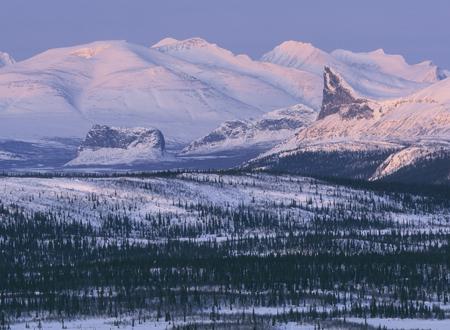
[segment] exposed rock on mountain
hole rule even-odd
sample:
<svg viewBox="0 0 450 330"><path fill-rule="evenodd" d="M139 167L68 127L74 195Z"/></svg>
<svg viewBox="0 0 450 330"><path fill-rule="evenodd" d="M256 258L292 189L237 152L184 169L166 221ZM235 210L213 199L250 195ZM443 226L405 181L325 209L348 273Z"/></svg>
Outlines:
<svg viewBox="0 0 450 330"><path fill-rule="evenodd" d="M165 142L163 134L158 129L138 128L123 128L111 127L104 125L94 125L79 148L78 156L66 165L71 166L96 165L107 165L141 163L156 161L160 160L164 157L165 151Z"/></svg>
<svg viewBox="0 0 450 330"><path fill-rule="evenodd" d="M354 118L369 118L373 116L373 111L370 106L369 101L365 99L357 97L352 89L340 76L340 75L332 71L329 67L325 67L324 72L324 79L323 98L321 110L317 119L321 119L329 115L340 113L342 117L347 119Z"/></svg>
<svg viewBox="0 0 450 330"><path fill-rule="evenodd" d="M164 131L166 139L187 143L206 134L225 120L245 120L279 108L305 102L314 103L318 111L321 95L315 87L318 81L309 79L310 74L270 64L262 64L245 57L240 57L210 44L204 48L194 42L186 42L191 48L176 48L166 53L157 49L131 44L124 41L102 41L72 47L52 49L26 60L2 68L0 74L0 138L27 140L51 137L81 138L85 136L93 122L112 126L143 127L157 127ZM186 52L195 53L202 52L202 61L197 64L182 58ZM225 66L221 60L234 61L233 65Z"/></svg>
<svg viewBox="0 0 450 330"><path fill-rule="evenodd" d="M361 98L373 98L380 100L406 95L428 86L435 81L430 72L438 70L432 63L413 65L402 62L402 58L379 53L325 52L311 45L297 42L288 42L276 48L271 56L263 56L264 62L252 60L249 56L235 54L201 38L181 40L165 38L150 48L121 41L103 41L63 48L51 49L26 60L2 67L0 74L0 138L22 140L31 140L51 138L83 138L94 122L112 126L143 127L157 127L164 131L167 140L185 143L200 138L225 121L230 120L246 120L259 117L267 112L301 103L319 112L322 101L323 79L321 75L325 65L330 66L345 79ZM439 77L445 77L445 71L441 70Z"/></svg>
<svg viewBox="0 0 450 330"><path fill-rule="evenodd" d="M339 74L326 67L324 74L323 104L318 120L299 132L292 138L276 146L247 164L254 168L274 169L318 175L339 175L375 180L393 176L397 172L410 173L419 167L423 172L426 167L442 167L448 154L441 149L450 142L450 78L437 82L423 90L404 98L379 102L359 97ZM448 171L441 169L441 177L437 176L432 179L438 181L448 177ZM409 174L395 177L397 178L414 177Z"/></svg>
<svg viewBox="0 0 450 330"><path fill-rule="evenodd" d="M256 147L263 149L267 149L273 146L277 143L291 136L300 129L309 125L315 119L317 115L315 111L303 105L297 105L295 106L274 111L267 114L258 119L243 121L226 121L217 128L207 135L193 142L183 150L182 154L206 154L220 151Z"/></svg>

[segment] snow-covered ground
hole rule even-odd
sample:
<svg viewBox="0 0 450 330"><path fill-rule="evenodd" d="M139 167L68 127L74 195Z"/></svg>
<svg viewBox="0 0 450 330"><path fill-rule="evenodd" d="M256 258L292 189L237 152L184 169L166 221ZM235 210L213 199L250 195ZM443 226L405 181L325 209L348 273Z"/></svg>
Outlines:
<svg viewBox="0 0 450 330"><path fill-rule="evenodd" d="M270 213L278 216L288 214L299 219L296 221L308 223L315 215L309 208L347 208L350 204L360 212L370 213L370 216L405 224L409 223L418 230L425 228L449 231L450 213L448 209L436 209L432 212L414 210L410 212L401 202L389 194L366 191L361 199L361 191L302 177L247 174L248 175L228 175L184 173L171 178L154 177L150 178L135 178L131 177L113 178L46 178L6 177L0 178L0 199L4 205L14 204L22 209L28 214L38 211L45 212L51 211L60 213L67 220L79 220L97 225L102 215L113 214L127 217L137 222L145 221L147 215L160 213L173 217L174 223L196 223L199 218L199 211L185 208L190 204L214 205L225 209L235 209L245 205L257 211Z"/></svg>
<svg viewBox="0 0 450 330"><path fill-rule="evenodd" d="M17 160L21 159L21 157L12 153L4 151L0 151L0 160Z"/></svg>
<svg viewBox="0 0 450 330"><path fill-rule="evenodd" d="M300 176L258 174L180 173L181 174L110 177L57 177L53 178L33 177L0 177L0 202L9 212L1 211L0 218L14 223L16 211L27 217L40 212L60 222L91 224L94 229L101 229L109 215L113 215L112 224L120 225L120 219L129 219L132 225L129 234L90 230L83 238L104 247L110 242L120 244L124 242L144 247L146 243L164 247L167 240L201 245L215 241L218 246L226 246L230 241L239 242L248 238L256 241L275 240L280 244L278 249L258 244L235 255L264 257L275 251L278 256L317 253L320 245L332 241L335 246L351 246L355 253L394 253L398 251L397 238L402 236L402 248L407 251L418 252L447 245L446 239L450 233L450 211L447 204L426 196L359 189ZM292 313L308 313L313 308L320 312L350 311L354 306L355 300L364 308L370 307L374 286L364 291L346 291L345 285L326 288L312 286L305 290L300 298L282 305L266 304L253 306L245 303L220 304L221 322L234 321L244 314L248 316L253 314L266 322L268 329L314 329L316 324L273 321L277 316ZM181 310L174 317L176 323L156 321L155 306L145 312L150 313L144 322L134 313L123 314L120 318L102 317L73 320L64 319L66 329L171 329L174 325L210 323L210 307L206 301L206 309L201 309L188 316L187 321L182 321ZM390 329L446 329L449 320L368 319L367 323L372 326L385 325ZM283 241L292 235L322 234L330 229L327 242L313 242L312 246L306 245L283 245ZM421 304L429 308L438 307L447 318L450 306L442 296L431 293L425 298L411 298L411 304ZM38 329L39 323L31 313L13 320L12 329ZM218 285L187 284L191 290L200 290L207 298L219 291ZM40 315L42 329L62 329L62 321L48 318L45 313ZM342 319L328 319L322 326L347 330ZM250 290L239 286L239 290L231 291L238 296L250 296L256 294ZM236 211L242 216L256 221L245 225L235 221ZM390 299L397 304L386 285L384 294L376 296L380 299ZM363 319L347 318L348 329L353 329L350 324L365 324ZM333 227L338 219L351 222L350 227ZM335 296L339 303L323 303L321 299L330 295ZM88 296L98 297L99 290L92 286ZM243 226L243 231L234 231L234 226ZM267 225L264 219L274 222ZM324 226L317 229L322 220ZM427 272L425 276L436 276ZM372 222L379 225L372 228ZM364 222L358 227L358 221ZM9 239L5 234L2 239Z"/></svg>
<svg viewBox="0 0 450 330"><path fill-rule="evenodd" d="M450 329L450 319L440 320L409 319L389 318L384 319L382 318L367 318L367 324L376 328L380 327L386 327L387 329L398 330L416 330L420 329L433 330L446 330ZM348 318L346 321L361 324L365 324L366 320L359 318Z"/></svg>
<svg viewBox="0 0 450 330"><path fill-rule="evenodd" d="M97 330L107 330L119 328L122 329L139 329L162 330L172 329L174 327L189 324L189 322L177 321L173 322L155 321L143 321L139 322L136 318L129 317L125 317L120 319L110 318L93 318L74 320L52 320L33 320L26 322L17 323L9 325L11 330L38 329L61 329L64 324L64 329ZM367 318L366 320L359 318L346 318L348 328L341 323L333 327L329 325L334 323L329 321L325 323L328 326L324 329L351 329L351 324L358 324L362 325L367 324L375 328L381 327L385 327L390 330L448 330L450 327L450 320L434 320L386 318L387 319L377 318ZM273 326L273 330L312 330L317 328L317 324L287 322L285 323L278 323ZM211 324L210 322L196 320L200 324Z"/></svg>

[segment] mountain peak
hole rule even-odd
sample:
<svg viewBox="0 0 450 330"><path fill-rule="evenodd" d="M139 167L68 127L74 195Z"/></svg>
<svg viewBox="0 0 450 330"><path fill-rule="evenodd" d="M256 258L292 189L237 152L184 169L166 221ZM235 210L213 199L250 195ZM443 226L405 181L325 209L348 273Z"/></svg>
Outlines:
<svg viewBox="0 0 450 330"><path fill-rule="evenodd" d="M316 56L325 56L327 53L317 48L310 43L298 41L290 40L284 42L277 46L271 51L265 54L262 59L269 58L275 54L282 55L286 57L295 57L301 60L305 60L316 54Z"/></svg>
<svg viewBox="0 0 450 330"><path fill-rule="evenodd" d="M299 69L313 73L317 75L322 75L324 65L334 64L333 58L326 52L314 46L310 43L295 41L290 40L282 43L261 57L262 61L289 67L293 67Z"/></svg>
<svg viewBox="0 0 450 330"><path fill-rule="evenodd" d="M104 43L98 42L92 44L88 47L80 48L72 52L71 55L77 56L82 58L89 59L96 56L98 54L107 49L111 47L111 43L106 42Z"/></svg>
<svg viewBox="0 0 450 330"><path fill-rule="evenodd" d="M157 48L161 47L166 46L177 43L180 41L174 38L168 37L162 39L150 47L153 48Z"/></svg>
<svg viewBox="0 0 450 330"><path fill-rule="evenodd" d="M282 43L275 48L281 49L287 51L303 51L307 50L310 51L318 49L310 43L298 41L290 40Z"/></svg>
<svg viewBox="0 0 450 330"><path fill-rule="evenodd" d="M329 67L325 65L323 77L324 79L323 98L321 110L317 119L322 119L333 114L340 113L342 117L346 119L355 118L371 118L373 110L368 106L368 100L362 99L358 97L353 89L346 82L341 75L335 72Z"/></svg>
<svg viewBox="0 0 450 330"><path fill-rule="evenodd" d="M5 65L10 65L15 63L15 61L9 54L4 52L0 52L0 67L7 66Z"/></svg>
<svg viewBox="0 0 450 330"><path fill-rule="evenodd" d="M204 48L210 46L217 46L208 42L204 39L197 37L187 39L183 40L178 40L171 38L167 38L162 40L153 46L151 47L163 52L174 51L180 51L193 49L200 48Z"/></svg>

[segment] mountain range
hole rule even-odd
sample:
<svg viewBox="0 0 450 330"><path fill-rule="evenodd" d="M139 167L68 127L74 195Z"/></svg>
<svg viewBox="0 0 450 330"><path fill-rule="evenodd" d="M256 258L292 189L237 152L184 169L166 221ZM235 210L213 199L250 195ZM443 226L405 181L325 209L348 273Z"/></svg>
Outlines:
<svg viewBox="0 0 450 330"><path fill-rule="evenodd" d="M346 77L351 85L364 95L383 99L407 95L414 91L424 88L444 77L444 71L428 62L408 66L401 56L387 55L378 51L370 53L356 53L336 51L329 54L308 44L290 41L282 44L263 56L261 60L253 60L245 55L237 55L216 45L199 38L185 40L165 39L150 47L131 44L125 41L103 41L66 48L51 49L28 59L4 66L0 70L0 132L2 138L33 139L60 137L84 137L93 124L101 124L130 127L138 126L155 127L161 130L168 140L175 140L187 143L206 134L226 120L245 119L260 116L267 112L301 103L318 111L321 105L322 87L322 70L325 65L330 65Z"/></svg>
<svg viewBox="0 0 450 330"><path fill-rule="evenodd" d="M322 153L353 154L347 158L352 165L338 173L348 171L352 176L375 180L398 172L399 164L417 164L418 160L445 158L450 137L450 73L428 61L409 65L402 56L387 54L381 49L370 52L357 53L346 50L324 51L308 43L293 41L284 42L256 60L246 55L238 55L200 38L181 40L166 38L149 47L121 41L102 41L70 47L51 49L26 60L16 62L7 53L0 53L0 141L26 141L37 144L51 140L67 147L64 141L81 141L95 125L106 125L123 129L139 127L157 129L169 145L177 146L176 152L184 157L199 154L206 155L224 151L238 153L251 148L260 148L262 154L245 164L253 168L292 169L309 172L312 167L321 174L336 171L324 165L333 158L321 159L324 166L306 166ZM2 149L3 158L19 160L22 156L10 149ZM356 166L354 152L371 154ZM307 155L309 161L299 161L298 157Z"/></svg>
<svg viewBox="0 0 450 330"><path fill-rule="evenodd" d="M413 167L422 162L431 163L435 160L439 164L447 162L439 176L439 180L449 180L450 173L450 79L445 79L408 96L384 101L369 99L358 95L341 75L325 66L322 107L317 120L307 127L299 131L290 138L249 162L248 166L269 169L296 171L319 175L339 175L375 180L391 176L409 167ZM337 162L341 167L336 167Z"/></svg>

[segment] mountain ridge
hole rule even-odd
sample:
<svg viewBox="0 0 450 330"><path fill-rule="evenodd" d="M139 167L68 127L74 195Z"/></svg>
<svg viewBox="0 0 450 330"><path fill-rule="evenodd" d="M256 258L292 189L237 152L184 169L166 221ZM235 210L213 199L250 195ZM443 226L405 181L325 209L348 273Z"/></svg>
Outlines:
<svg viewBox="0 0 450 330"><path fill-rule="evenodd" d="M317 120L307 127L298 131L291 139L283 142L244 165L244 167L272 169L282 168L289 171L296 171L296 167L311 174L315 172L311 158L332 164L336 159L345 158L345 163L340 164L350 168L359 166L359 175L366 179L378 180L392 175L406 168L413 168L416 164L426 162L432 166L433 158L443 159L450 149L450 97L447 92L450 88L450 79L441 80L432 85L409 96L395 100L377 101L360 98L351 88L342 77L326 66L324 76L323 104ZM333 166L323 167L320 171L333 171ZM365 168L358 163L368 162ZM352 176L351 171L344 174Z"/></svg>

